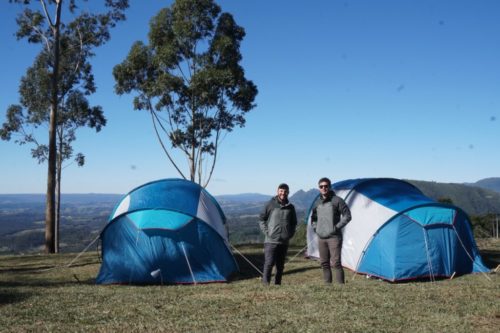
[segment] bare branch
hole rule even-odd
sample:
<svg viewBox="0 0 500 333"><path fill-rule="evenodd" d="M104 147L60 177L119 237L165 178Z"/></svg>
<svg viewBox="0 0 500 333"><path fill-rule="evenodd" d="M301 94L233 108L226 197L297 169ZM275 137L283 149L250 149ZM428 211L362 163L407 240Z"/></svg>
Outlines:
<svg viewBox="0 0 500 333"><path fill-rule="evenodd" d="M190 82L189 77L186 76L180 65L180 63L177 63L177 67L184 81L189 82L189 80Z"/></svg>
<svg viewBox="0 0 500 333"><path fill-rule="evenodd" d="M170 155L168 151L164 145L160 135L157 129L155 117L153 116L154 112L155 111L150 110L150 112L152 116L152 120L155 132L162 148L170 161L179 173L185 180L186 178L179 168Z"/></svg>
<svg viewBox="0 0 500 333"><path fill-rule="evenodd" d="M151 104L149 101L150 106L149 110L155 118L160 127L166 134L167 135L172 134L172 132L170 132L164 127L160 117L159 116L152 108L151 110ZM186 154L188 153L187 149L183 145L178 148Z"/></svg>
<svg viewBox="0 0 500 333"><path fill-rule="evenodd" d="M39 29L35 26L32 25L31 27L44 41L46 45L47 50L49 53L51 49L50 45L50 41L44 33ZM25 16L28 20L29 19L26 14L27 13L23 12L24 18Z"/></svg>
<svg viewBox="0 0 500 333"><path fill-rule="evenodd" d="M51 18L48 12L45 1L44 0L40 0L41 5L42 5L45 16L51 28L52 29L56 28L55 27L54 23L53 23ZM58 7L61 5L61 1L60 0L56 0L56 12Z"/></svg>
<svg viewBox="0 0 500 333"><path fill-rule="evenodd" d="M216 133L215 145L214 149L214 153L212 161L212 164L207 178L206 179L205 183L203 184L203 188L207 188L206 187L210 181L213 174L217 158L218 146L219 146L220 130L217 130Z"/></svg>
<svg viewBox="0 0 500 333"><path fill-rule="evenodd" d="M80 30L78 26L77 28L77 32L80 38L80 55L84 54L83 53L84 44L82 35ZM75 67L74 73L77 73L79 69L80 65L80 61L81 57L79 57Z"/></svg>
<svg viewBox="0 0 500 333"><path fill-rule="evenodd" d="M158 131L157 125L156 123L158 122L161 128L167 133L168 133L162 124L162 123L156 114L153 108L150 97L149 99L148 97L148 109L151 115L154 128L158 141L159 141L162 148L170 161L179 173L185 180L186 178L172 158L165 146Z"/></svg>

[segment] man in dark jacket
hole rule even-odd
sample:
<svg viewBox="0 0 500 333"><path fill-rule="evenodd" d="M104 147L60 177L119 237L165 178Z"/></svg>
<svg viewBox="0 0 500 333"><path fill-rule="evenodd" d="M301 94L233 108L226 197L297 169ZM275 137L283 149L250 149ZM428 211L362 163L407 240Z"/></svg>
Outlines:
<svg viewBox="0 0 500 333"><path fill-rule="evenodd" d="M331 188L331 181L325 177L319 180L319 184L320 196L313 207L311 219L313 228L318 237L318 247L320 258L321 267L323 268L323 276L325 283L332 283L331 260L334 269L336 283L344 284L344 272L341 263L342 233L342 229L351 219L351 213L344 200L337 196Z"/></svg>
<svg viewBox="0 0 500 333"><path fill-rule="evenodd" d="M281 283L288 246L289 239L293 237L296 229L297 221L296 212L294 206L288 200L289 188L287 184L282 183L278 186L277 195L268 202L259 217L259 224L261 231L265 234L264 249L264 254L265 258L262 282L265 285L269 285L273 266L276 265L275 285L280 285Z"/></svg>

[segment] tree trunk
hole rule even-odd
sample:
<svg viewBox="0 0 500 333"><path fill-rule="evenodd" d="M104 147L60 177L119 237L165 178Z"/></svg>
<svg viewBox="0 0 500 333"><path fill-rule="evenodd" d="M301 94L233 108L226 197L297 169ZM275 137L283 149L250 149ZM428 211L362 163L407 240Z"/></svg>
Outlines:
<svg viewBox="0 0 500 333"><path fill-rule="evenodd" d="M46 220L45 233L45 253L55 253L55 203L56 181L56 157L55 128L57 109L57 105L51 105L49 133L49 148L48 169L47 184L45 220Z"/></svg>
<svg viewBox="0 0 500 333"><path fill-rule="evenodd" d="M48 167L47 186L46 201L45 220L46 224L45 229L45 253L55 253L56 244L55 243L55 204L56 182L56 160L57 156L56 147L56 132L57 122L58 100L58 81L59 63L60 23L62 0L58 0L57 5L55 24L51 27L54 35L53 55L54 65L51 80L51 105L49 129L49 146Z"/></svg>
<svg viewBox="0 0 500 333"><path fill-rule="evenodd" d="M60 237L60 221L61 191L62 157L62 139L60 139L59 149L59 153L57 155L57 170L56 175L57 173L56 186L56 203L55 224L55 253L59 253Z"/></svg>
<svg viewBox="0 0 500 333"><path fill-rule="evenodd" d="M54 233L55 229L55 172L55 164L52 160L52 156L56 154L50 148L52 140L52 125L49 131L49 153L48 168L47 185L46 202L45 219L46 223L45 228L45 253L54 253L55 251ZM55 113L52 109L50 117L52 122L52 118L55 118Z"/></svg>
<svg viewBox="0 0 500 333"><path fill-rule="evenodd" d="M193 156L189 156L189 160L190 176L190 180L193 182L197 181L196 180L196 165L194 159L194 153L193 151Z"/></svg>

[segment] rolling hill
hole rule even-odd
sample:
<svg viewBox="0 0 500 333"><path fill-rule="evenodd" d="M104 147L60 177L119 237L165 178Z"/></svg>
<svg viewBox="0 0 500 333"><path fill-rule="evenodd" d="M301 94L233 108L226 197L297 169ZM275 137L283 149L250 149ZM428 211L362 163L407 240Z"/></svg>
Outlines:
<svg viewBox="0 0 500 333"><path fill-rule="evenodd" d="M454 183L441 183L424 181L410 180L406 180L421 190L425 195L438 201L445 199L450 199L454 205L458 206L470 215L474 216L478 215L482 215L490 213L500 213L500 192L497 192L476 186Z"/></svg>
<svg viewBox="0 0 500 333"><path fill-rule="evenodd" d="M472 216L483 215L490 213L496 213L500 214L500 193L488 188L484 184L492 188L496 182L486 180L471 184L449 183L444 183L415 180L406 180L414 185L418 188L427 196L437 201L444 200L451 200L452 203L462 209L468 214ZM307 210L319 192L315 188L308 191L301 190L297 192L290 197L291 202L299 209ZM488 178L493 179L500 180L500 178ZM475 184L482 184L481 186Z"/></svg>
<svg viewBox="0 0 500 333"><path fill-rule="evenodd" d="M487 178L477 181L476 183L468 184L467 185L475 186L490 190L495 191L500 193L500 177L493 177L491 178Z"/></svg>
<svg viewBox="0 0 500 333"><path fill-rule="evenodd" d="M44 216L45 196L41 194L2 194L0 198L0 253L15 253L40 252L44 243ZM94 239L106 224L109 216L115 206L123 196L118 194L63 194L61 210L61 252L78 251L82 249ZM428 196L436 200L450 201L472 216L478 216L490 213L500 213L500 193L471 184L443 183L413 180L408 180ZM265 203L271 196L267 195L251 193L224 195L215 197L220 204L227 217L230 239L231 243L250 243L262 241L262 236L258 227L258 215L263 208ZM299 190L290 196L290 200L296 207L300 222L303 222L304 217L311 204L318 194L318 189L311 189L307 191ZM485 180L477 182L485 186L492 186L496 181Z"/></svg>

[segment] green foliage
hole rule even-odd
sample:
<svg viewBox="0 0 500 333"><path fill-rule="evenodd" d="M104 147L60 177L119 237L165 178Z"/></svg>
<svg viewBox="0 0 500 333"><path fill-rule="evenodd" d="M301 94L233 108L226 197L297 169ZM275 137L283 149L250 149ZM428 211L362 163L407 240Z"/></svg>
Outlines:
<svg viewBox="0 0 500 333"><path fill-rule="evenodd" d="M476 238L485 238L492 237L496 236L495 229L497 224L496 222L500 217L498 214L488 214L480 216L472 216L472 225L474 234Z"/></svg>
<svg viewBox="0 0 500 333"><path fill-rule="evenodd" d="M104 0L105 13L93 14L79 9L76 0L61 1L49 0L41 0L35 5L29 0L10 0L16 3L23 4L25 9L17 17L18 30L16 35L18 39L25 39L30 43L42 44L42 49L25 76L21 81L20 90L20 102L22 106L16 105L10 107L7 113L7 121L0 130L0 139L9 140L14 132L20 136L16 143L23 144L30 143L35 145L31 155L40 162L48 160L48 168L46 206L46 227L45 242L46 252L58 252L58 199L60 195L62 162L72 156L71 143L76 139L75 132L78 127L87 126L100 130L106 123L101 107L89 107L86 97L95 91L91 66L89 60L94 54L92 49L105 43L110 37L109 31L117 22L125 19L123 12L128 6L128 0ZM37 127L47 122L49 137L47 145L38 142L30 129ZM79 153L76 159L77 165L82 166L85 160L83 154Z"/></svg>
<svg viewBox="0 0 500 333"><path fill-rule="evenodd" d="M453 205L453 203L452 199L445 197L441 197L436 200L441 203L445 203L448 204Z"/></svg>
<svg viewBox="0 0 500 333"><path fill-rule="evenodd" d="M128 6L127 1L111 1L111 10L104 14L93 14L82 12L76 15L77 8L76 1L69 1L70 12L75 15L72 21L61 26L59 33L59 47L57 89L55 93L51 84L54 71L54 45L55 41L52 28L43 12L27 8L16 18L19 28L16 35L18 39L26 38L30 43L41 43L43 48L22 78L19 90L20 104L10 105L7 111L7 119L0 130L0 138L9 141L14 133L16 142L21 145L28 144L35 145L30 154L41 163L48 159L48 145L41 142L35 137L33 130L48 122L51 109L51 97L54 92L58 100L57 129L57 153L63 161L73 156L72 143L76 138L76 130L81 127L90 127L98 132L107 124L101 106L90 106L87 97L96 91L90 60L94 55L93 49L107 42L110 38L109 29L118 20L124 19L123 14L118 14ZM75 160L79 166L84 165L84 154L78 153Z"/></svg>
<svg viewBox="0 0 500 333"><path fill-rule="evenodd" d="M286 263L282 286L261 287L258 273L239 255L234 254L242 271L230 282L191 286L124 286L120 285L96 286L93 281L101 264L95 252L83 254L70 268L63 267L74 259L77 254L66 254L59 256L0 256L0 330L11 332L33 331L44 332L303 332L497 332L499 323L498 310L499 274L490 274L488 279L479 273L435 282L416 282L393 284L346 273L347 283L343 286L323 286L319 262L304 259L301 255L295 256L299 248L290 248L289 256L290 261ZM261 246L246 246L237 248L258 267L262 267L263 255ZM497 241L482 250L500 253L500 245Z"/></svg>
<svg viewBox="0 0 500 333"><path fill-rule="evenodd" d="M204 186L208 184L215 165L218 146L224 133L232 131L235 126L243 127L245 123L245 114L255 106L253 102L257 94L257 89L253 82L246 79L242 68L239 63L242 58L239 49L245 33L243 28L237 25L230 13L221 13L220 7L212 0L177 0L168 8L162 9L151 21L147 45L139 41L134 43L126 59L114 68L113 73L116 81L115 90L117 94L135 93L133 104L135 110L147 110L151 115L155 131L166 154L181 176L186 178L171 156L163 141L168 138L173 148L181 149L188 159L190 180L196 181ZM158 127L163 131L164 139L160 134ZM206 163L210 156L212 163Z"/></svg>

